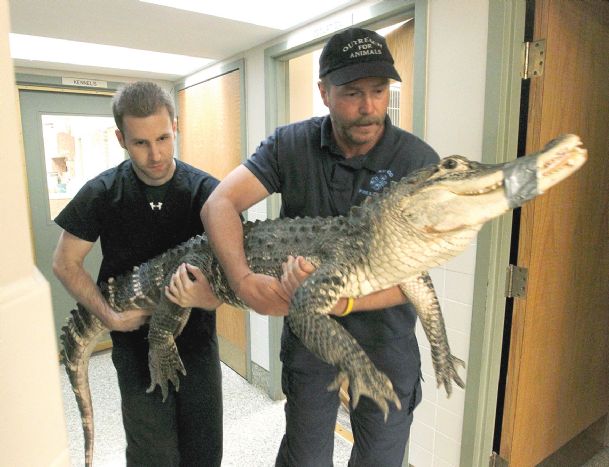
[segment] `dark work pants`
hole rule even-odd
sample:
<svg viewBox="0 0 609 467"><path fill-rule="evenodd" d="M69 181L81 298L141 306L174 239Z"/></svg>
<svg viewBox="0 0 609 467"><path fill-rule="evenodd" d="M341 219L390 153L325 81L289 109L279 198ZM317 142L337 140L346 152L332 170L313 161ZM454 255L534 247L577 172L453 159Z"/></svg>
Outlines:
<svg viewBox="0 0 609 467"><path fill-rule="evenodd" d="M126 458L128 467L213 467L220 466L222 455L222 409L221 372L216 335L199 335L199 342L180 343L180 336L177 342L181 357L187 372L186 376L180 375L180 387L177 393L171 383L168 398L163 403L160 387L156 387L151 394L146 393L150 380L148 365L148 342L141 339L115 339L112 357L117 372L122 401L123 422L127 440Z"/></svg>
<svg viewBox="0 0 609 467"><path fill-rule="evenodd" d="M275 467L323 467L332 466L335 424L340 401L337 392L326 390L337 374L335 368L320 361L292 336L292 339L284 339L282 381L282 387L287 399L285 407L286 421L286 432L282 440ZM370 398L360 397L357 408L350 410L350 418L354 441L349 467L401 467L413 417L413 410L421 400L420 377L420 357L416 339L413 335L390 341L381 346L363 346L365 350L377 367L388 375L401 401L402 410L398 411L392 403L386 423L382 413Z"/></svg>

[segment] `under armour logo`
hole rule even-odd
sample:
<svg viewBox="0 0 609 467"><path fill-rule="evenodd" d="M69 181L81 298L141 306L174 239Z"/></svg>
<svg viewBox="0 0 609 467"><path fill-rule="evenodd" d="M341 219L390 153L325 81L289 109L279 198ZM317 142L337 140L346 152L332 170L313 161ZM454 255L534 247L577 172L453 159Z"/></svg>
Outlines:
<svg viewBox="0 0 609 467"><path fill-rule="evenodd" d="M152 210L161 210L162 208L162 202L155 203L153 202L148 203L150 204Z"/></svg>

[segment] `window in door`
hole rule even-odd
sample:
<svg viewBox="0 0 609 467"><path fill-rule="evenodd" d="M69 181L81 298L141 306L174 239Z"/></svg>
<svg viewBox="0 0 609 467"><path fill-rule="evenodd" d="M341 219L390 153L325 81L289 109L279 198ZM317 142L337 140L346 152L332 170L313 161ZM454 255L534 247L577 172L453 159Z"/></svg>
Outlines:
<svg viewBox="0 0 609 467"><path fill-rule="evenodd" d="M125 158L124 150L117 143L115 139L115 124L112 117L102 116L90 116L42 114L42 131L44 147L44 156L46 171L46 181L49 195L50 219L54 219L87 181L106 169L115 166Z"/></svg>

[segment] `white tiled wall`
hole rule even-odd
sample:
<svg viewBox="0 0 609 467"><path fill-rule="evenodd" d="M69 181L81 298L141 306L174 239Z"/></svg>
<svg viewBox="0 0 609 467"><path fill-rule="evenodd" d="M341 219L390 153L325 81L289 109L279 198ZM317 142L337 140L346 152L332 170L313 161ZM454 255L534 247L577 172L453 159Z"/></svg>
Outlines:
<svg viewBox="0 0 609 467"><path fill-rule="evenodd" d="M422 385L423 397L422 402L415 411L410 440L409 463L416 467L459 466L459 462L465 391L453 384L453 392L448 399L444 387L437 388L432 362L429 343L419 322L417 328L417 337L421 352L423 381ZM442 309L451 351L454 355L466 362L468 358L472 295L473 291L473 273L464 271L473 271L475 259L476 245L472 244L465 252L443 267L434 269L430 272ZM466 370L459 367L458 372L465 382Z"/></svg>
<svg viewBox="0 0 609 467"><path fill-rule="evenodd" d="M481 157L484 110L488 18L488 0L429 0L428 42L427 121L425 138L443 158L451 154L461 154L478 161ZM415 467L460 467L460 457L465 391L455 386L449 399L443 388L437 388L430 355L429 345L419 324L417 334L421 349L423 378L423 403L416 409L410 440L409 462ZM465 361L468 360L476 249L475 241L466 251L446 264L430 272L442 307L452 354ZM461 368L458 372L465 381L466 370Z"/></svg>

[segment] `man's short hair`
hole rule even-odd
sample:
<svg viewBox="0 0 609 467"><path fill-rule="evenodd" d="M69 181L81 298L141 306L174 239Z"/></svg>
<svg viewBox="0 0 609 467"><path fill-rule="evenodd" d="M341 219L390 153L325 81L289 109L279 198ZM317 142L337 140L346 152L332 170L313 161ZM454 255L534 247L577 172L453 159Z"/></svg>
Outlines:
<svg viewBox="0 0 609 467"><path fill-rule="evenodd" d="M112 109L116 125L121 132L123 132L123 118L126 116L143 117L147 117L156 113L160 108L165 107L169 114L171 121L175 120L175 105L171 96L167 91L156 84L151 82L138 81L126 85L120 88L112 99Z"/></svg>

